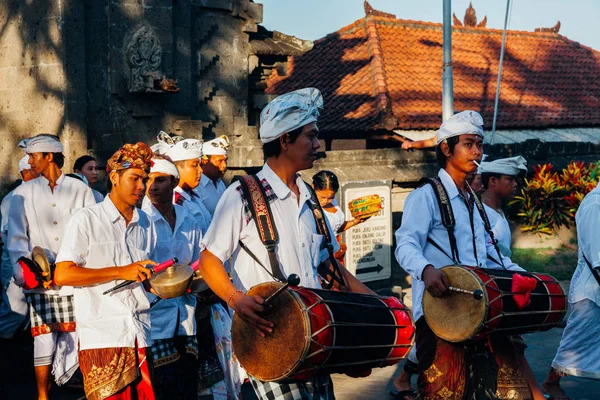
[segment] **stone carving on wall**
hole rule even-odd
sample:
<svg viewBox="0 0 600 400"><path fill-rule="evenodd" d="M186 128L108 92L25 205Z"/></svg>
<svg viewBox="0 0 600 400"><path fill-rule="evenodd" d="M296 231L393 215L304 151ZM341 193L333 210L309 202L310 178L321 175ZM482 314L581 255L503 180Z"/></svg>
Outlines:
<svg viewBox="0 0 600 400"><path fill-rule="evenodd" d="M129 73L128 88L130 93L156 93L171 92L175 93L180 91L176 84L176 80L166 78L161 71L162 57L162 47L159 38L151 27L147 25L141 25L135 29L131 37L130 41L126 44L125 51L126 60L129 67Z"/></svg>

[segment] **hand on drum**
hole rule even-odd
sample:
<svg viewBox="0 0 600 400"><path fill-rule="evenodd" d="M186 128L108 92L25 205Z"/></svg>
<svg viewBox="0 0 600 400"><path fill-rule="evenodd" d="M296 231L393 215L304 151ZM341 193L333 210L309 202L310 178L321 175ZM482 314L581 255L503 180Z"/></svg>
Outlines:
<svg viewBox="0 0 600 400"><path fill-rule="evenodd" d="M448 292L448 287L450 286L450 282L445 274L431 265L427 265L423 271L422 279L425 285L425 289L434 297L439 297Z"/></svg>
<svg viewBox="0 0 600 400"><path fill-rule="evenodd" d="M263 307L264 299L259 296L248 296L238 292L231 299L230 305L243 321L255 328L262 337L265 337L267 333L272 333L274 325L273 323L262 318L259 314L263 313L269 308L264 306Z"/></svg>

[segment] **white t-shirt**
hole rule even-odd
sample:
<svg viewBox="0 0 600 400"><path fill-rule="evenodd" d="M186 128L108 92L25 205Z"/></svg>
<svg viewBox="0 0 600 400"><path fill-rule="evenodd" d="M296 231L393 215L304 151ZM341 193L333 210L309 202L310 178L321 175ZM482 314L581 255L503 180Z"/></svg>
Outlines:
<svg viewBox="0 0 600 400"><path fill-rule="evenodd" d="M257 175L261 180L265 179L271 187L272 193L267 193L274 222L280 238L275 250L283 275L287 276L293 272L301 278L300 285L309 288L321 288L317 276L317 266L328 257L327 250L323 247L324 237L318 234L313 214L307 202L311 200L309 189L299 176L296 181L300 191L298 197L292 192L266 163L263 168ZM223 262L232 257L232 274L234 286L244 291L260 283L272 281L268 252L259 237L255 223L245 208L240 191L238 191L239 184L237 181L228 188L217 206L212 224L203 239L203 246ZM239 245L240 240L256 255L268 272L251 258ZM334 241L334 252L339 249L338 243ZM332 237L335 237L331 228L328 224Z"/></svg>
<svg viewBox="0 0 600 400"><path fill-rule="evenodd" d="M56 254L59 250L65 233L65 229L72 215L82 208L96 204L92 191L86 184L79 180L61 174L52 192L48 186L49 182L43 175L37 178L22 184L14 190L11 200L7 225L8 235L7 247L14 271L16 281L22 280L22 272L17 260L22 256L29 257L34 246L39 246L46 251L50 264L55 261ZM38 288L27 291L49 294L71 295L72 287L56 287L48 290Z"/></svg>
<svg viewBox="0 0 600 400"><path fill-rule="evenodd" d="M337 234L340 228L344 223L345 221L345 217L344 213L340 207L336 205L334 206L337 212L333 213L332 213L324 209L324 213L326 217L334 232Z"/></svg>
<svg viewBox="0 0 600 400"><path fill-rule="evenodd" d="M157 240L155 228L149 217L141 210L135 209L132 219L128 225L108 195L102 203L83 209L73 216L67 228L56 262L75 262L78 266L90 269L100 269L113 266L125 266L138 261L152 259ZM124 281L114 280L105 283L73 288L76 324L81 350L114 347L135 347L136 339L139 347L147 347L151 345L149 300L141 283L134 283L106 295L103 292Z"/></svg>
<svg viewBox="0 0 600 400"><path fill-rule="evenodd" d="M177 256L179 264L189 265L199 257L202 234L197 221L188 214L181 206L175 205L176 220L174 232L172 231L170 225L152 204L147 196L143 198L142 210L149 216L155 225L157 241L153 257L156 262L161 263ZM196 298L190 294L185 295L170 299L162 299L151 308L151 331L153 340L173 338L175 335L184 336L196 335L196 324L194 316L196 305ZM157 297L148 292L149 298L151 302Z"/></svg>

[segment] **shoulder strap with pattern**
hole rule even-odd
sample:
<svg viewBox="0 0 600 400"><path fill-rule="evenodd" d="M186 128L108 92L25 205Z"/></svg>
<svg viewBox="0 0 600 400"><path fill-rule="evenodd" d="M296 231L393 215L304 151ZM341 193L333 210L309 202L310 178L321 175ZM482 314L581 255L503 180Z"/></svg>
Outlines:
<svg viewBox="0 0 600 400"><path fill-rule="evenodd" d="M441 215L442 223L447 231L451 250L451 255L449 255L436 243L429 237L427 238L428 242L448 256L454 263L458 265L461 263L458 250L456 238L454 234L455 224L455 219L447 192L440 180L437 178L422 178L420 182L421 187L426 184L430 184L437 200Z"/></svg>
<svg viewBox="0 0 600 400"><path fill-rule="evenodd" d="M288 282L282 272L276 256L275 249L278 238L278 233L272 215L269 203L260 179L253 175L248 175L244 176L239 176L235 178L240 184L243 195L247 201L248 207L256 224L259 236L267 250L271 269L270 273L273 278L282 282ZM240 242L244 250L249 253L253 259L258 260L255 255L251 253L247 247Z"/></svg>
<svg viewBox="0 0 600 400"><path fill-rule="evenodd" d="M342 290L348 290L348 286L347 286L342 273L338 265L333 252L333 240L324 217L324 212L312 187L308 183L304 182L311 195L309 203L316 225L318 233L324 236L330 260L330 267L325 269L321 263L318 267L318 272L321 277L327 281L326 289L331 289L335 286Z"/></svg>

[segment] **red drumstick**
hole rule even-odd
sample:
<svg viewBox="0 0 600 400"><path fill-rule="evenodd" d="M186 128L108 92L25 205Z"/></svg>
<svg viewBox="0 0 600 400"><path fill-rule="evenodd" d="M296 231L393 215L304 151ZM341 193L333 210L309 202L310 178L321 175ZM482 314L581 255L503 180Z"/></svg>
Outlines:
<svg viewBox="0 0 600 400"><path fill-rule="evenodd" d="M178 262L178 260L175 256L174 258L166 261L155 266L147 267L151 270L152 274L159 273ZM117 285L110 289L106 290L103 294L104 295L108 294L114 291L136 282L135 280L127 280Z"/></svg>

